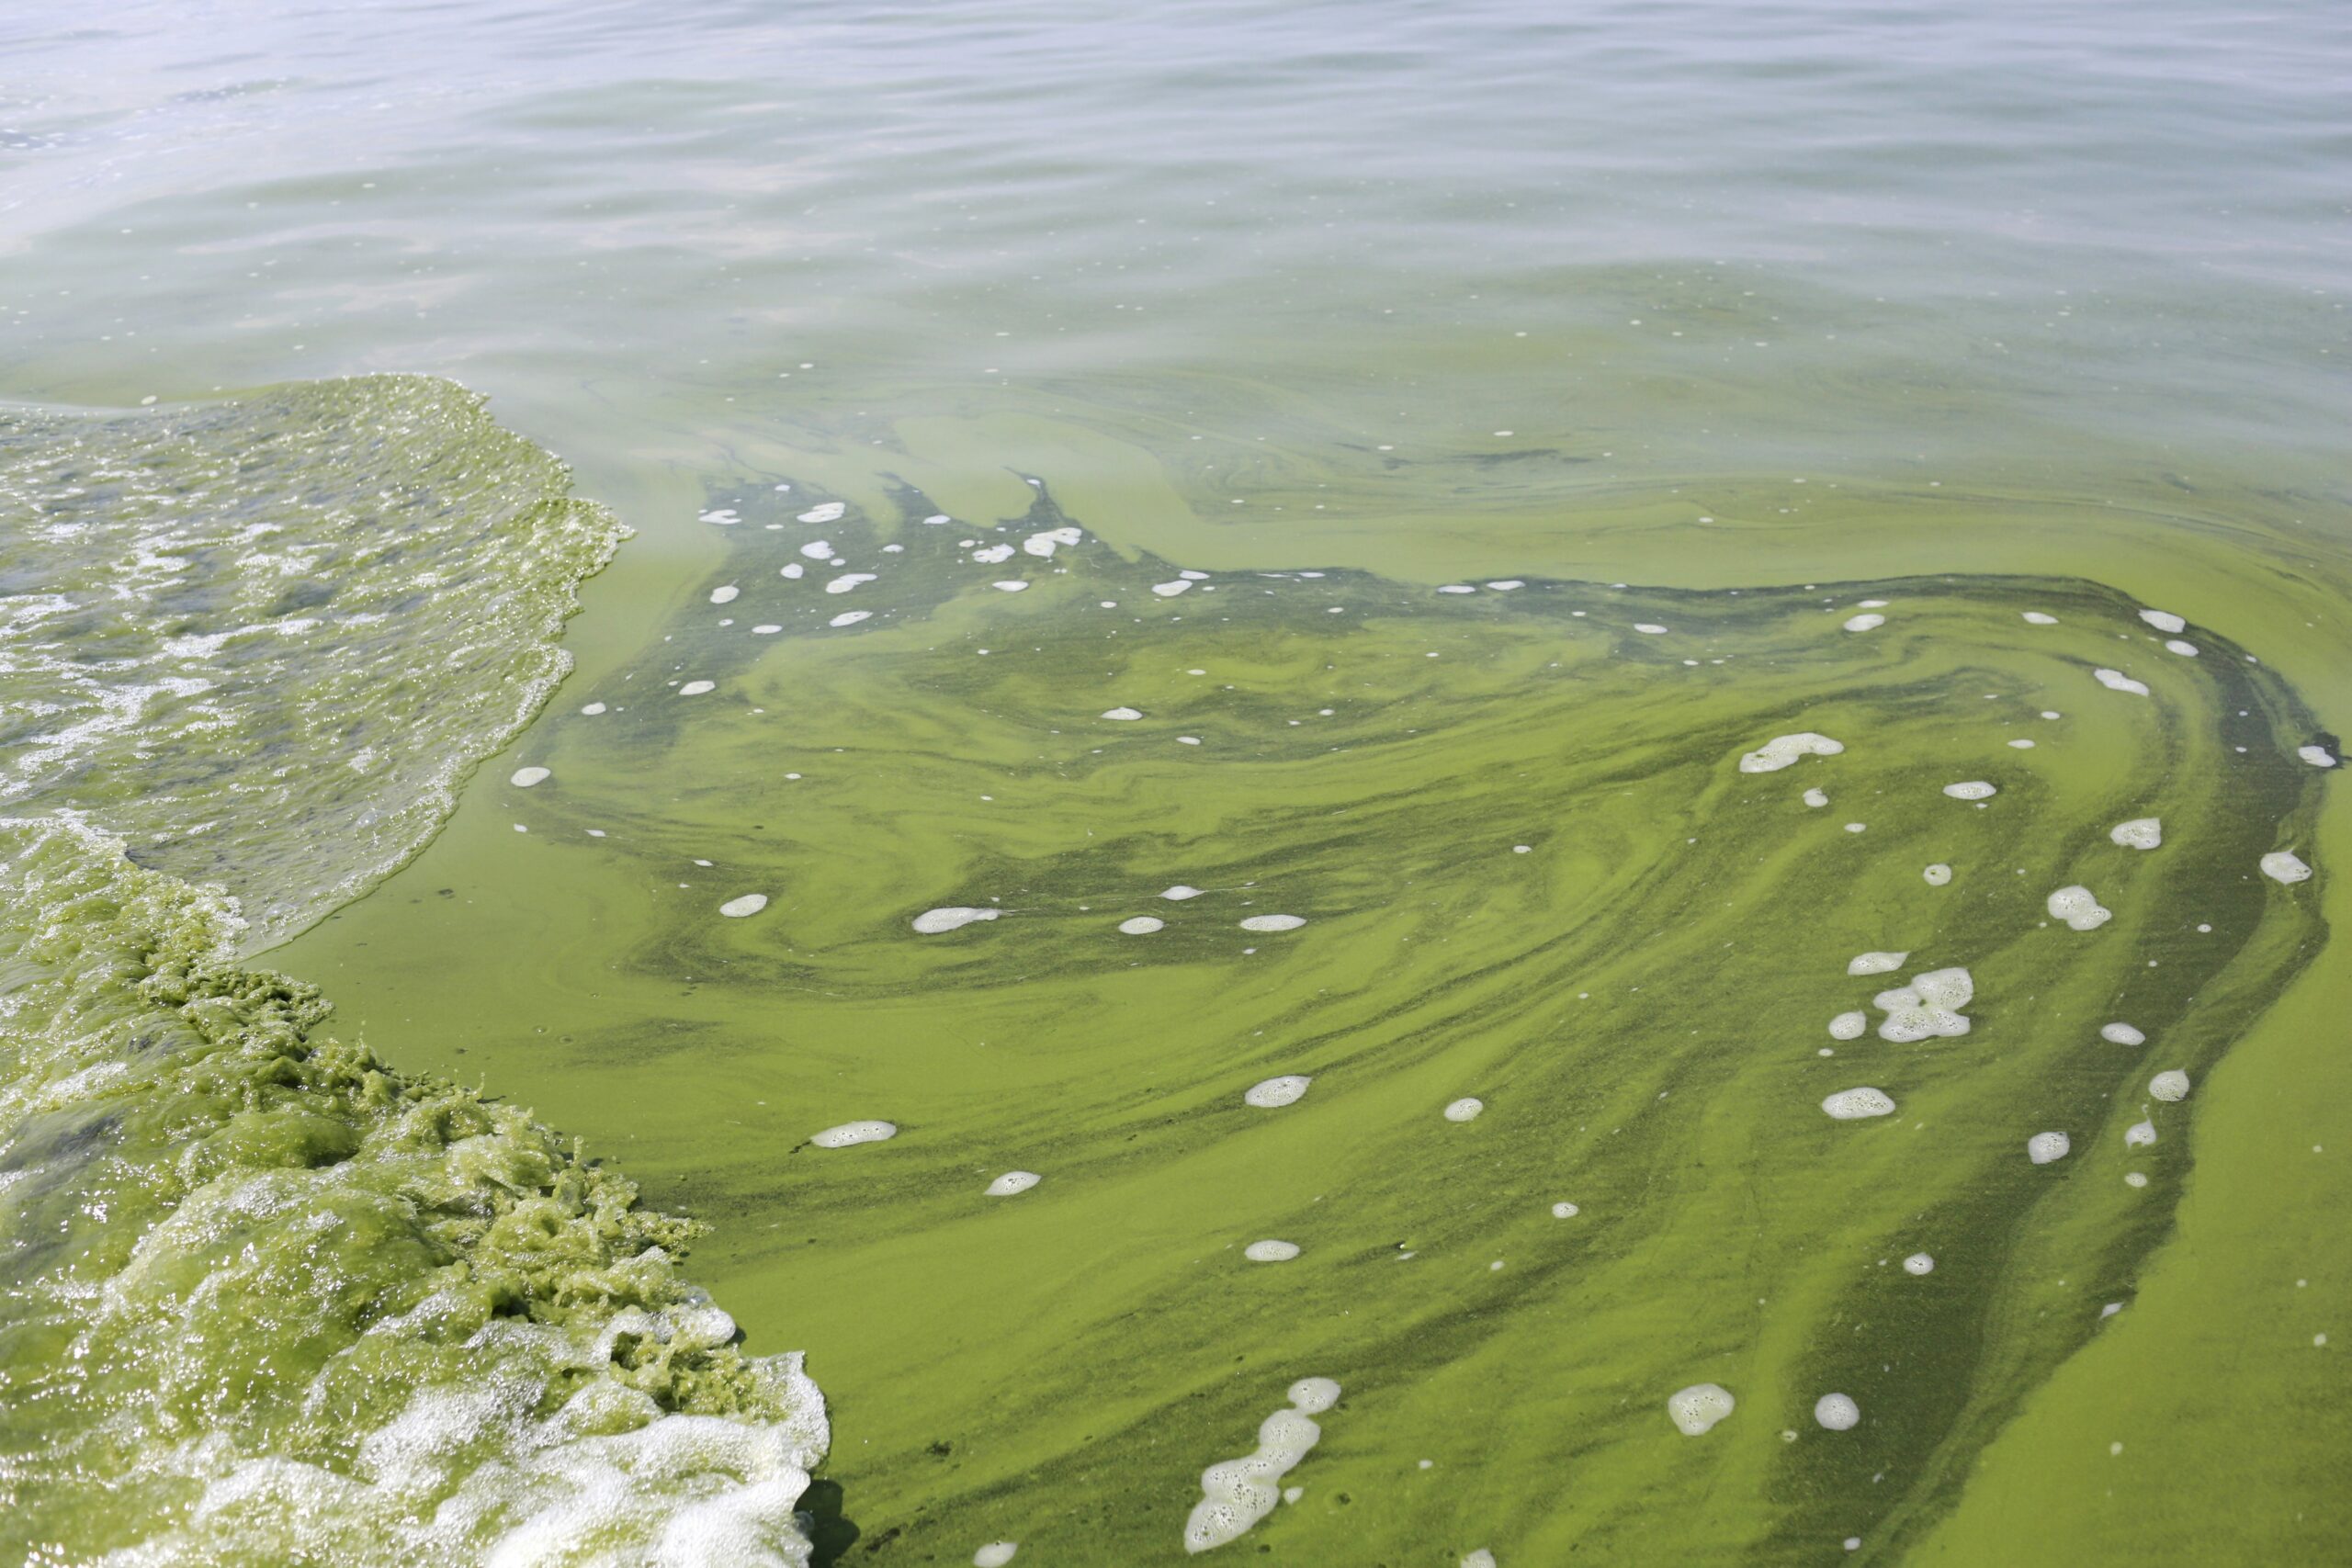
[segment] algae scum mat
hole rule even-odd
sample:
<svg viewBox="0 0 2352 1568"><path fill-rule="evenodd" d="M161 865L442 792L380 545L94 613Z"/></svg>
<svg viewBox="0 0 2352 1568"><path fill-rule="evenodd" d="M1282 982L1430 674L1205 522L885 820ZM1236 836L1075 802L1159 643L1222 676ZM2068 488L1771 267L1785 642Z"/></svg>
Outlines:
<svg viewBox="0 0 2352 1568"><path fill-rule="evenodd" d="M1335 570L1212 573L1113 550L1036 476L1025 516L955 518L910 491L883 516L769 475L709 495L719 563L633 656L569 684L553 637L621 530L448 383L374 378L130 415L13 413L6 425L8 792L0 1492L31 1562L1173 1562L1210 1549L1306 1562L1896 1560L1944 1519L1995 1434L2132 1303L2189 1190L2205 1079L2323 945L2309 834L2335 753L2285 679L2217 633L2085 581L1956 576L1695 593L1529 577L1419 587ZM465 767L507 746L438 842L364 902L450 818ZM329 1010L346 992L372 1021L365 1045ZM512 1085L585 1148L496 1097Z"/></svg>

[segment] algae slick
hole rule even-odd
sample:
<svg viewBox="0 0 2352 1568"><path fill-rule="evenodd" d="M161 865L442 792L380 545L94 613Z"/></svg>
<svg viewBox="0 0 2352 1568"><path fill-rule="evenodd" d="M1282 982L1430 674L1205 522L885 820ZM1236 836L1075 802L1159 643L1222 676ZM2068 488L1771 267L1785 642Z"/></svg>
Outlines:
<svg viewBox="0 0 2352 1568"><path fill-rule="evenodd" d="M11 743L0 794L0 1542L40 1562L381 1564L492 1561L804 1564L809 1551L793 1513L828 1438L822 1401L796 1358L746 1355L732 1320L678 1270L693 1226L638 1204L635 1188L518 1111L447 1084L406 1078L330 1031L326 999L241 957L318 919L411 856L447 813L461 779L535 712L565 668L553 637L619 534L609 513L571 498L561 465L494 424L462 388L421 378L373 378L278 389L188 411L0 414L0 716Z"/></svg>

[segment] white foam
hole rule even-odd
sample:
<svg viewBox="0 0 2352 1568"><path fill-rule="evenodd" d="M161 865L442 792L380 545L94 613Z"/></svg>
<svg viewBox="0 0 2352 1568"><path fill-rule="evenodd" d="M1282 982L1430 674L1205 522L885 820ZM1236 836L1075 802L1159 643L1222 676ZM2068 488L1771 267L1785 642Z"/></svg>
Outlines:
<svg viewBox="0 0 2352 1568"><path fill-rule="evenodd" d="M2163 840L2161 819L2154 817L2129 820L2116 824L2109 831L2110 840L2118 845L2144 851L2160 847Z"/></svg>
<svg viewBox="0 0 2352 1568"><path fill-rule="evenodd" d="M998 1541L983 1545L975 1551L972 1561L975 1568L1003 1568L1013 1561L1017 1549L1017 1543L1011 1541Z"/></svg>
<svg viewBox="0 0 2352 1568"><path fill-rule="evenodd" d="M1173 901L1183 901L1201 896L1203 890L1184 885L1177 885L1164 890L1159 896L1164 899Z"/></svg>
<svg viewBox="0 0 2352 1568"><path fill-rule="evenodd" d="M1464 1554L1461 1559L1457 1568L1498 1568L1497 1559L1492 1551L1485 1548L1480 1548Z"/></svg>
<svg viewBox="0 0 2352 1568"><path fill-rule="evenodd" d="M1251 1243L1243 1249L1244 1258L1254 1262L1283 1262L1293 1260L1300 1255L1301 1249L1297 1245L1285 1240L1268 1238Z"/></svg>
<svg viewBox="0 0 2352 1568"><path fill-rule="evenodd" d="M1464 1097L1448 1103L1441 1112L1447 1121L1463 1123L1477 1119L1485 1108L1483 1101L1476 1097Z"/></svg>
<svg viewBox="0 0 2352 1568"><path fill-rule="evenodd" d="M876 574L868 573L850 572L839 576L828 581L824 586L824 591L830 594L841 594L850 592L861 584L877 580Z"/></svg>
<svg viewBox="0 0 2352 1568"><path fill-rule="evenodd" d="M990 582L990 586L998 591L1009 592L1018 592L1025 591L1030 585L1026 581L1015 580L1002 580Z"/></svg>
<svg viewBox="0 0 2352 1568"><path fill-rule="evenodd" d="M2030 624L2039 626L2047 626L2058 624L2057 618L2041 612L2030 611L2022 613L2022 618Z"/></svg>
<svg viewBox="0 0 2352 1568"><path fill-rule="evenodd" d="M2174 614L2155 610L2144 609L2139 612L2140 619L2161 631L2170 634L2177 634L2185 630L2186 624L2183 618Z"/></svg>
<svg viewBox="0 0 2352 1568"><path fill-rule="evenodd" d="M1246 918L1239 922L1240 929L1255 932L1281 932L1298 929L1307 923L1304 918L1287 914L1272 914Z"/></svg>
<svg viewBox="0 0 2352 1568"><path fill-rule="evenodd" d="M1471 594L1476 592L1476 586L1453 584L1438 587L1437 592L1448 594Z"/></svg>
<svg viewBox="0 0 2352 1568"><path fill-rule="evenodd" d="M2158 1140L2158 1135L2152 1121L2144 1119L2125 1129L2124 1139L2127 1149L2154 1145Z"/></svg>
<svg viewBox="0 0 2352 1568"><path fill-rule="evenodd" d="M2046 903L2047 911L2052 919L2061 920L2076 931L2087 931L2106 923L2111 917L2111 911L2100 905L2088 888L2081 885L2070 885L2049 895Z"/></svg>
<svg viewBox="0 0 2352 1568"><path fill-rule="evenodd" d="M1295 1103L1305 1096L1312 1081L1308 1075L1283 1075L1262 1080L1246 1090L1243 1098L1247 1105L1263 1109L1281 1108Z"/></svg>
<svg viewBox="0 0 2352 1568"><path fill-rule="evenodd" d="M690 696L707 694L715 690L715 682L707 680L697 680L685 682L678 688L678 694L682 696Z"/></svg>
<svg viewBox="0 0 2352 1568"><path fill-rule="evenodd" d="M2293 852L2281 851L2264 854L2258 863L2262 874L2284 885L2290 885L2309 879L2312 874L2311 868Z"/></svg>
<svg viewBox="0 0 2352 1568"><path fill-rule="evenodd" d="M2110 1043L2130 1046L2136 1046L2144 1043L2145 1036L2143 1032L2127 1022L2112 1021L2102 1026L2099 1032L2102 1038Z"/></svg>
<svg viewBox="0 0 2352 1568"><path fill-rule="evenodd" d="M2323 768L2332 768L2337 765L2337 759L2324 748L2315 744L2299 747L2297 753L2299 759L2311 765Z"/></svg>
<svg viewBox="0 0 2352 1568"><path fill-rule="evenodd" d="M1830 798L1824 791L1817 787L1812 787L1804 791L1802 797L1804 804L1809 807L1817 808L1826 807L1830 803Z"/></svg>
<svg viewBox="0 0 2352 1568"><path fill-rule="evenodd" d="M2037 743L2030 739L2020 738L2011 739L2006 743L2010 749L2024 750L2035 749Z"/></svg>
<svg viewBox="0 0 2352 1568"><path fill-rule="evenodd" d="M2151 1096L2157 1100L2167 1102L2177 1102L2186 1098L2190 1090L2190 1080L2183 1070L2167 1070L2157 1074L2149 1081L2148 1089Z"/></svg>
<svg viewBox="0 0 2352 1568"><path fill-rule="evenodd" d="M1078 545L1083 536L1080 529L1073 526L1066 526L1032 535L1022 542L1022 549L1027 554L1041 558L1052 558L1058 547Z"/></svg>
<svg viewBox="0 0 2352 1568"><path fill-rule="evenodd" d="M724 917L743 918L761 912L767 905L769 900L767 895L753 893L741 896L723 903L718 910Z"/></svg>
<svg viewBox="0 0 2352 1568"><path fill-rule="evenodd" d="M840 520L846 513L846 504L840 502L831 502L820 504L797 515L799 522L813 524L823 524Z"/></svg>
<svg viewBox="0 0 2352 1568"><path fill-rule="evenodd" d="M1192 581L1182 580L1153 584L1150 589L1154 594L1162 597L1172 597L1182 594L1192 587Z"/></svg>
<svg viewBox="0 0 2352 1568"><path fill-rule="evenodd" d="M829 626L838 628L854 625L871 617L872 612L860 610L841 613L831 617L828 623Z"/></svg>
<svg viewBox="0 0 2352 1568"><path fill-rule="evenodd" d="M813 1135L809 1141L819 1147L832 1149L888 1140L895 1136L898 1129L894 1123L878 1120L859 1120L830 1127Z"/></svg>
<svg viewBox="0 0 2352 1568"><path fill-rule="evenodd" d="M723 604L730 603L739 596L740 588L734 585L727 585L714 589L709 595L708 602L714 604Z"/></svg>
<svg viewBox="0 0 2352 1568"><path fill-rule="evenodd" d="M2094 671L2095 679L2110 690L2145 696L2149 694L2149 689L2144 683L2128 677L2114 669L2099 668Z"/></svg>
<svg viewBox="0 0 2352 1568"><path fill-rule="evenodd" d="M1815 1404L1814 1415L1817 1424L1825 1429L1835 1431L1849 1431L1860 1423L1860 1413L1858 1404L1850 1397L1841 1393L1831 1393L1822 1396Z"/></svg>
<svg viewBox="0 0 2352 1568"><path fill-rule="evenodd" d="M1802 732L1774 738L1762 747L1743 755L1738 763L1739 771L1747 774L1774 772L1791 765L1805 755L1825 756L1839 754L1846 749L1842 743L1816 732Z"/></svg>
<svg viewBox="0 0 2352 1568"><path fill-rule="evenodd" d="M716 508L698 513L698 520L724 526L733 526L740 522L740 516L734 508Z"/></svg>
<svg viewBox="0 0 2352 1568"><path fill-rule="evenodd" d="M830 560L835 552L830 541L820 539L800 547L799 552L803 557L815 560Z"/></svg>
<svg viewBox="0 0 2352 1568"><path fill-rule="evenodd" d="M939 934L955 931L971 923L996 919L1001 914L998 909L968 907L944 907L928 910L914 918L911 923L912 929L922 934Z"/></svg>
<svg viewBox="0 0 2352 1568"><path fill-rule="evenodd" d="M526 766L515 771L510 777L510 784L515 787L524 788L533 787L551 776L551 770L543 766Z"/></svg>
<svg viewBox="0 0 2352 1568"><path fill-rule="evenodd" d="M1327 1378L1305 1378L1290 1385L1290 1407L1277 1412L1260 1426L1256 1451L1244 1458L1212 1465L1202 1473L1203 1498L1192 1510L1183 1531L1187 1553L1205 1551L1238 1539L1272 1510L1282 1495L1277 1484L1318 1442L1321 1429L1311 1417L1329 1410L1340 1395L1340 1384Z"/></svg>
<svg viewBox="0 0 2352 1568"><path fill-rule="evenodd" d="M1570 1201L1560 1201L1553 1204L1550 1211L1555 1219L1566 1219L1576 1217L1580 1212L1578 1205Z"/></svg>
<svg viewBox="0 0 2352 1568"><path fill-rule="evenodd" d="M972 558L978 563L994 565L1010 559L1014 553L1014 547L1008 544L976 549Z"/></svg>
<svg viewBox="0 0 2352 1568"><path fill-rule="evenodd" d="M1634 626L1634 631L1648 635L1664 635L1668 629L1666 626L1645 623L1639 623Z"/></svg>
<svg viewBox="0 0 2352 1568"><path fill-rule="evenodd" d="M1148 916L1138 916L1122 921L1117 928L1120 932L1130 935L1149 934L1163 930L1165 922L1159 919Z"/></svg>
<svg viewBox="0 0 2352 1568"><path fill-rule="evenodd" d="M1488 582L1484 585L1494 592L1511 592L1525 586L1523 580L1501 580Z"/></svg>
<svg viewBox="0 0 2352 1568"><path fill-rule="evenodd" d="M793 562L786 565L779 569L779 574L785 578L797 581L806 575L806 568L798 562Z"/></svg>
<svg viewBox="0 0 2352 1568"><path fill-rule="evenodd" d="M1932 1256L1923 1251L1912 1254L1904 1258L1902 1266L1906 1272L1916 1277L1923 1277L1932 1272L1937 1263Z"/></svg>
<svg viewBox="0 0 2352 1568"><path fill-rule="evenodd" d="M1674 1425L1687 1436L1701 1436L1732 1413L1736 1406L1736 1398L1726 1390L1713 1382L1688 1386L1668 1396L1666 1403L1668 1415Z"/></svg>
<svg viewBox="0 0 2352 1568"><path fill-rule="evenodd" d="M1892 1114L1896 1109L1895 1102L1882 1091L1871 1087L1858 1087L1830 1095L1821 1102L1822 1110L1833 1119L1843 1121L1867 1119Z"/></svg>
<svg viewBox="0 0 2352 1568"><path fill-rule="evenodd" d="M1860 632L1874 629L1885 624L1886 616L1878 614L1871 613L1852 616L1843 623L1843 629L1849 632Z"/></svg>
<svg viewBox="0 0 2352 1568"><path fill-rule="evenodd" d="M1909 956L1907 952L1870 951L1860 954L1849 960L1846 972L1850 977L1889 973L1898 968Z"/></svg>
<svg viewBox="0 0 2352 1568"><path fill-rule="evenodd" d="M1965 801L1975 801L1989 798L1997 793L1996 786L1986 781L1977 780L1952 784L1943 786L1942 793L1951 797Z"/></svg>
<svg viewBox="0 0 2352 1568"><path fill-rule="evenodd" d="M1973 999L1973 977L1965 968L1949 967L1913 976L1911 986L1880 992L1872 1003L1888 1014L1878 1031L1881 1038L1896 1043L1911 1043L1932 1037L1958 1037L1970 1032L1971 1021L1960 1011Z"/></svg>
<svg viewBox="0 0 2352 1568"><path fill-rule="evenodd" d="M1951 881L1953 874L1952 868L1948 863L1935 863L1924 868L1922 874L1927 884L1932 886L1944 886Z"/></svg>
<svg viewBox="0 0 2352 1568"><path fill-rule="evenodd" d="M2027 1150L2030 1160L2036 1165L2049 1164L2065 1157L2071 1150L2071 1140L2065 1133L2054 1131L2046 1131L2036 1134L2028 1140Z"/></svg>
<svg viewBox="0 0 2352 1568"><path fill-rule="evenodd" d="M1829 1023L1828 1032L1832 1038L1844 1041L1859 1038L1868 1028L1868 1019L1866 1013L1857 1010L1839 1013Z"/></svg>
<svg viewBox="0 0 2352 1568"><path fill-rule="evenodd" d="M601 715L607 711L606 705L600 701L588 704L582 706L580 711L582 715L591 716Z"/></svg>
<svg viewBox="0 0 2352 1568"><path fill-rule="evenodd" d="M751 628L753 635L766 636L778 634L785 628L779 624L757 624Z"/></svg>
<svg viewBox="0 0 2352 1568"><path fill-rule="evenodd" d="M1104 719L1117 721L1129 721L1140 719L1143 716L1139 710L1125 706L1119 706L1103 712L1100 716Z"/></svg>
<svg viewBox="0 0 2352 1568"><path fill-rule="evenodd" d="M1014 1170L1004 1173L990 1182L985 1190L984 1195L993 1197L1012 1196L1025 1192L1038 1185L1042 1179L1037 1173L1023 1170Z"/></svg>
<svg viewBox="0 0 2352 1568"><path fill-rule="evenodd" d="M2185 640L2176 638L2168 640L2164 645L2168 651L2183 657L2199 657L2199 650L2195 645Z"/></svg>

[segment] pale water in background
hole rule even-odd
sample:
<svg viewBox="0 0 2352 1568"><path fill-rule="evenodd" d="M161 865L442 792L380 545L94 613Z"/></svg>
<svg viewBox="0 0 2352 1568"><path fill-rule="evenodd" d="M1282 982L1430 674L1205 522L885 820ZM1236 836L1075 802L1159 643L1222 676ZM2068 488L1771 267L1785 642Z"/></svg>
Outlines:
<svg viewBox="0 0 2352 1568"><path fill-rule="evenodd" d="M0 393L19 403L163 409L279 382L395 370L462 380L635 530L564 636L578 670L415 863L267 962L318 983L377 1055L523 1103L713 1228L688 1266L765 1352L804 1348L834 1422L814 1506L818 1559L956 1562L1010 1540L1025 1563L1174 1561L1206 1465L1244 1454L1296 1378L1340 1382L1291 1503L1224 1551L1302 1562L2330 1562L2345 1529L2352 1128L2330 856L2352 833L2321 766L2351 702L2352 519L2344 485L2352 24L2337 7L1985 6L542 7L156 6L0 20ZM1953 964L1973 975L1973 1032L1898 1045L1823 1031L1881 987ZM534 567L504 545L452 557L458 584L535 637L581 560ZM135 776L9 805L82 807L107 831L145 829ZM415 729L420 779L504 739L481 716ZM399 858L326 839L300 865L303 897ZM2044 896L2079 881L2117 910L2104 931L2048 930ZM1667 1396L1711 1382L1739 1403L1703 1438L1676 1430ZM1737 756L1805 729L1849 749L1758 776ZM393 730L433 690L368 695L340 671L332 690ZM888 1142L820 1151L808 1134L866 1117L902 1124ZM1899 1114L1833 1123L1823 1097L1867 1084ZM918 940L915 914L995 902L1004 917ZM1312 1076L1295 1106L1244 1107L1252 1082ZM484 663L447 675L447 702L486 712ZM1889 980L1846 977L1856 953L1910 950ZM2032 1165L2024 1140L2064 1121L2073 1152ZM2152 815L2166 843L2143 853L2108 829ZM1260 938L1235 923L1279 906L1308 924ZM2320 874L2285 885L2256 867L2283 851ZM1850 1431L1815 1419L1829 1392L1860 1402Z"/></svg>

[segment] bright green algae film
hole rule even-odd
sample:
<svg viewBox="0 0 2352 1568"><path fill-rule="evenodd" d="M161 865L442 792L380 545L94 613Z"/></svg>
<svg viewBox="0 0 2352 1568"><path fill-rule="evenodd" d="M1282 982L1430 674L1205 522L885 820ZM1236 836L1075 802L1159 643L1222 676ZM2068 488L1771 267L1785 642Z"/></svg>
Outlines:
<svg viewBox="0 0 2352 1568"><path fill-rule="evenodd" d="M1034 479L1025 516L973 522L905 491L874 519L763 479L708 498L724 556L641 654L579 682L500 766L551 772L480 801L406 878L287 953L446 1067L478 1044L502 1077L717 1226L700 1263L735 1310L809 1347L841 1431L819 1552L955 1562L996 1539L1059 1562L1176 1562L1204 1466L1244 1454L1295 1379L1328 1375L1344 1388L1281 1506L1236 1547L1294 1561L1730 1561L1895 1560L1945 1518L1984 1448L2064 1363L2110 1333L2180 1213L2204 1080L2320 948L2316 887L2267 878L2261 858L2308 845L2326 772L2295 754L2324 736L2287 683L2215 630L2189 624L2177 652L2130 597L2077 578L1951 575L1698 593L1529 578L1419 585L1316 569L1198 574L1112 551ZM1954 966L1973 978L1966 1034L1883 1040L1877 994ZM1737 1409L1702 1438L1675 1429L1668 1396L1703 1382L1730 1389ZM1844 748L1754 773L1742 756L1804 732ZM2052 919L2050 896L2082 884L2111 916L2090 930ZM1864 1086L1894 1100L1890 1116L1836 1121L1822 1101ZM888 1141L824 1149L819 1131L871 1118L897 1125ZM1314 1080L1295 1104L1251 1107L1250 1085L1294 1073ZM1853 1430L1825 1429L1814 1404L1836 1392L1860 1406ZM916 917L959 908L996 916L926 935ZM2118 843L2111 829L2159 818L2160 848ZM2306 1388L2276 1418L2325 1426ZM2052 1131L2071 1151L2038 1165L2028 1140ZM1883 974L1847 973L1869 952L1907 955ZM985 1189L1015 1169L1043 1178L1013 1197ZM1264 1239L1299 1247L1293 1261L1245 1258Z"/></svg>
<svg viewBox="0 0 2352 1568"><path fill-rule="evenodd" d="M124 415L12 413L0 438L10 771L0 862L0 1539L34 1564L806 1562L795 1508L826 1437L821 1401L794 1358L747 1355L733 1320L675 1268L696 1226L639 1204L633 1186L516 1109L438 1079L402 1075L333 1029L321 994L239 958L397 866L435 829L469 762L513 734L567 666L551 638L620 530L603 509L571 498L561 464L492 423L477 398L447 381L386 378L274 389L200 410Z"/></svg>

